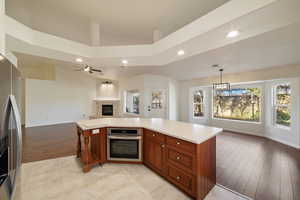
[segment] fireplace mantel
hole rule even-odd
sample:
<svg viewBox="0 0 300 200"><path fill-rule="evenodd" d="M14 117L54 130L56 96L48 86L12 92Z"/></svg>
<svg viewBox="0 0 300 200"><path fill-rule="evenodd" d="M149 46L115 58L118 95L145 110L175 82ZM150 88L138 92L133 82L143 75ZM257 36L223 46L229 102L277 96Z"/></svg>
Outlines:
<svg viewBox="0 0 300 200"><path fill-rule="evenodd" d="M94 99L94 101L99 102L118 102L121 100L117 98L97 98L99 99Z"/></svg>

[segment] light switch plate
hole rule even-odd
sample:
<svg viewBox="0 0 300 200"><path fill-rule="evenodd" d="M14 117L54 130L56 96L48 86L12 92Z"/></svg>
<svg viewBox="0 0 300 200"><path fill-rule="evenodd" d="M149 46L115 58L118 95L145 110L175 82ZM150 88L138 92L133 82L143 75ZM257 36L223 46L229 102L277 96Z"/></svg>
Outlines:
<svg viewBox="0 0 300 200"><path fill-rule="evenodd" d="M94 129L93 131L92 129L92 134L98 134L100 132L99 129Z"/></svg>

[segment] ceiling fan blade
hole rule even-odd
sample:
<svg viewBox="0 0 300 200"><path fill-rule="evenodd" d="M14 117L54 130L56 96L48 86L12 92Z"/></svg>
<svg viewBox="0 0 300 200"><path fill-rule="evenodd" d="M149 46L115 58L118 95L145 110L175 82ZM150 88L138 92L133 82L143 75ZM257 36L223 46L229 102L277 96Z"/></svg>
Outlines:
<svg viewBox="0 0 300 200"><path fill-rule="evenodd" d="M102 72L102 70L96 69L90 69L93 71L98 72Z"/></svg>

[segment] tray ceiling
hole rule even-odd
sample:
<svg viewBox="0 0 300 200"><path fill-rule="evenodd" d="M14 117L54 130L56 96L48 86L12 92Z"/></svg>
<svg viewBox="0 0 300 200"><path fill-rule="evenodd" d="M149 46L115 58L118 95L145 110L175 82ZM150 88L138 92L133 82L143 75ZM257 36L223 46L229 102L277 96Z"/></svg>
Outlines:
<svg viewBox="0 0 300 200"><path fill-rule="evenodd" d="M77 0L9 0L6 4L8 15L13 17L24 24L36 30L48 33L87 44L90 44L90 23L95 22L100 24L100 39L102 45L121 45L148 44L153 42L153 31L158 30L162 32L163 36L166 36L187 24L205 15L230 0L135 0L86 0L88 1Z"/></svg>

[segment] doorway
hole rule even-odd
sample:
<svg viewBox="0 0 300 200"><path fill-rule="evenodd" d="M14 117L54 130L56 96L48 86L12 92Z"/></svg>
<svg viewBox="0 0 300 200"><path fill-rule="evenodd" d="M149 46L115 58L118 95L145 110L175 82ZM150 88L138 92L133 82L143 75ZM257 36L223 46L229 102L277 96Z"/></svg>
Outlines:
<svg viewBox="0 0 300 200"><path fill-rule="evenodd" d="M155 89L150 91L149 99L150 98L149 104L147 108L148 113L148 117L153 118L166 118L166 91L163 89Z"/></svg>

